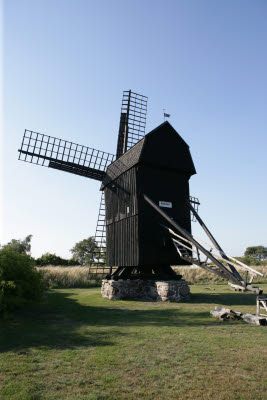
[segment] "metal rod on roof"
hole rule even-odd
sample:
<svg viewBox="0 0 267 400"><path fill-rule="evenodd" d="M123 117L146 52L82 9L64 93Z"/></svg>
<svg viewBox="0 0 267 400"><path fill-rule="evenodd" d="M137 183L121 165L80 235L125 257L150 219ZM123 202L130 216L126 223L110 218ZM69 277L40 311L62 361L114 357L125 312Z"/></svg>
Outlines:
<svg viewBox="0 0 267 400"><path fill-rule="evenodd" d="M163 109L164 119L165 122L166 118L169 118L171 115L165 112L167 110Z"/></svg>

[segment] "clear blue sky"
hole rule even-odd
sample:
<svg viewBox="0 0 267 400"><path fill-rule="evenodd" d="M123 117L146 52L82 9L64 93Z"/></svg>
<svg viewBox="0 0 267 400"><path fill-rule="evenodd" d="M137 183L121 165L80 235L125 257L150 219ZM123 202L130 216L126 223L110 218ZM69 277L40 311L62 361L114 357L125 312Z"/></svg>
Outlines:
<svg viewBox="0 0 267 400"><path fill-rule="evenodd" d="M162 122L162 108L171 114L170 122L190 146L197 173L191 180L191 195L201 198L200 214L224 249L235 255L241 255L248 245L267 244L266 197L267 107L267 2L263 0L247 1L183 0L134 0L97 0L5 0L3 4L3 75L4 129L3 142L5 156L2 161L4 173L3 221L1 243L33 233L32 254L38 256L47 251L70 258L69 249L79 240L94 234L100 196L99 182L58 171L17 161L18 151L25 128L55 136L110 152L115 152L119 120L122 91L130 89L149 97L148 110L147 133ZM199 232L194 224L193 231Z"/></svg>

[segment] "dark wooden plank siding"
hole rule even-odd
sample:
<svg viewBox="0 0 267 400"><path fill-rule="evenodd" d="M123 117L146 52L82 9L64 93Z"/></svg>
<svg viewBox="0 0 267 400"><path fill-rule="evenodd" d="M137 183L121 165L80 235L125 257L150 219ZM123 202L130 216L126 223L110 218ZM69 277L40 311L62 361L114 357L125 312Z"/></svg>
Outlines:
<svg viewBox="0 0 267 400"><path fill-rule="evenodd" d="M168 215L189 232L191 232L190 212L187 202L189 198L189 180L191 175L196 173L188 146L170 124L165 122L149 134L126 153L108 167L107 175L102 184L102 188L105 192L107 235L107 265L112 266L135 266L178 265L186 263L180 259L168 233L161 225L166 225L165 221L143 198L144 193L159 205L159 201L172 202L172 208L164 208Z"/></svg>
<svg viewBox="0 0 267 400"><path fill-rule="evenodd" d="M174 170L169 170L146 166L140 166L137 178L137 184L147 196L151 198L158 206L160 201L172 202L172 208L163 208L166 213L190 233L191 231L190 210L186 203L189 198L189 185L187 176ZM162 264L177 265L186 264L178 256L176 249L171 241L167 232L161 225L166 225L166 221L140 196L138 205L140 221L139 238L140 247L139 251L140 257L139 261L141 265L149 265Z"/></svg>
<svg viewBox="0 0 267 400"><path fill-rule="evenodd" d="M107 265L112 266L128 266L137 265L139 256L138 243L138 227L137 204L136 175L136 168L131 168L112 182L106 186L105 191L106 214L107 232Z"/></svg>
<svg viewBox="0 0 267 400"><path fill-rule="evenodd" d="M107 266L133 266L138 265L139 259L138 236L138 216L136 215L131 217L123 219L107 226Z"/></svg>

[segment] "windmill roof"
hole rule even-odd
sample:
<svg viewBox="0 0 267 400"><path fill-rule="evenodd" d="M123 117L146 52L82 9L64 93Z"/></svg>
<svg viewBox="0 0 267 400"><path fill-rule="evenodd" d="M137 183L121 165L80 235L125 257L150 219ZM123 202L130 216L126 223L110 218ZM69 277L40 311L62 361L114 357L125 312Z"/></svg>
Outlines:
<svg viewBox="0 0 267 400"><path fill-rule="evenodd" d="M160 168L166 168L178 170L191 176L196 173L195 169L188 145L167 120L146 135L125 153L115 161L108 166L107 171L102 183L101 189L103 189L106 185L137 164L156 166Z"/></svg>

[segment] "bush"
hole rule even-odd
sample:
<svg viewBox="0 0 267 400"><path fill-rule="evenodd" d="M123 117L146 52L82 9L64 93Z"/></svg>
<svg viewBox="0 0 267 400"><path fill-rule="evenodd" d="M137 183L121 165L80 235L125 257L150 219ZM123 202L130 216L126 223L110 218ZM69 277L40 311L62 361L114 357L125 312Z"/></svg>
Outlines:
<svg viewBox="0 0 267 400"><path fill-rule="evenodd" d="M22 254L10 248L4 248L0 250L0 313L4 314L17 308L22 306L26 303L39 299L44 289L44 281L41 273L37 271L34 267L35 262L30 256L22 253Z"/></svg>
<svg viewBox="0 0 267 400"><path fill-rule="evenodd" d="M55 254L45 253L40 257L35 260L37 266L45 266L49 265L60 266L67 266L80 265L78 261L76 261L73 259L68 260L60 257Z"/></svg>

